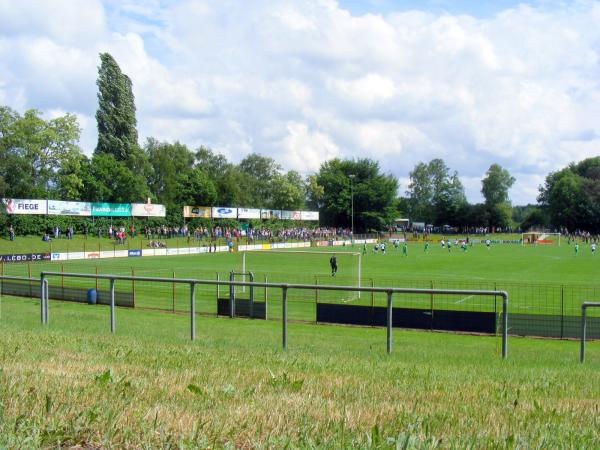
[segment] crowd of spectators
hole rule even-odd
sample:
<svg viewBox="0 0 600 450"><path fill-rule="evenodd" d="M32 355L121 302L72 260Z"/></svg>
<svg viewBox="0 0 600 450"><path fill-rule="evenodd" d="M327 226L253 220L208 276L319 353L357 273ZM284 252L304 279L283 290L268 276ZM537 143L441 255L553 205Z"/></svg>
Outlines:
<svg viewBox="0 0 600 450"><path fill-rule="evenodd" d="M350 239L352 235L351 229L339 227L293 227L274 229L267 227L253 228L249 227L201 226L192 229L185 224L181 226L168 226L164 225L154 227L144 226L143 231L143 237L152 243L152 247L158 248L163 246L163 241L178 238L196 242L221 240L230 241L243 241L249 243L266 241L270 242L296 240L301 241ZM128 239L134 239L138 234L137 230L134 225L128 227L108 225L107 227L98 226L94 232L97 238L107 238L113 240L116 245L125 245ZM74 229L70 226L63 230L56 226L49 232L45 232L42 236L42 240L47 242L59 238L73 239ZM14 231L12 227L9 228L10 239L14 240Z"/></svg>

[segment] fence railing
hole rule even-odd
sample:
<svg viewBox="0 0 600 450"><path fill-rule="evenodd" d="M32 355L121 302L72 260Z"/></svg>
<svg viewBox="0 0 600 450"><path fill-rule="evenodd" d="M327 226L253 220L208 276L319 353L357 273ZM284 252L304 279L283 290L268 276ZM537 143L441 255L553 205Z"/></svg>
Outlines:
<svg viewBox="0 0 600 450"><path fill-rule="evenodd" d="M600 285L513 282L507 281L425 279L401 278L376 278L362 277L360 285L374 287L506 291L511 299L510 335L580 339L580 315L582 299L600 298ZM99 275L105 273L122 275L196 279L229 278L229 271L216 272L207 268L195 267L170 267L146 268L116 263L109 266L90 265L89 261L75 262L60 263L40 262L29 264L7 264L0 268L0 275L8 275L38 277L42 271L79 272ZM321 289L324 284L357 285L356 280L339 276L279 273L254 270L255 280L279 284L286 282L301 284L320 285L313 293L292 291L290 301L303 303L300 309L291 309L294 320L314 321L316 304L334 301L334 294ZM126 304L131 306L185 312L189 310L187 289L175 286L157 290L131 280L131 286L120 284L116 301L119 306ZM446 310L479 311L498 312L499 304L472 300L465 302L431 293L428 308L432 313L441 309ZM59 293L67 300L79 297L82 286L61 278L60 289L53 286L50 294L52 298L60 298ZM600 311L588 311L587 334L588 339L600 339ZM372 292L367 294L362 305L385 306L385 295ZM406 295L401 300L403 307L422 308L422 299ZM273 292L276 301L269 310L269 318L280 317L281 311L278 292ZM103 291L96 281L95 285L100 303L108 304L108 283ZM216 314L215 305L203 302L198 305L203 313ZM266 301L270 293L268 288L257 288L256 297ZM26 296L35 290L33 286L27 286Z"/></svg>
<svg viewBox="0 0 600 450"><path fill-rule="evenodd" d="M600 302L584 302L581 306L581 327L580 350L580 362L583 363L585 359L586 332L587 322L587 308L600 308Z"/></svg>
<svg viewBox="0 0 600 450"><path fill-rule="evenodd" d="M488 296L493 298L502 297L502 358L506 360L508 353L508 295L505 291L482 290L419 289L405 288L361 287L280 283L270 283L216 280L181 279L153 277L138 277L119 275L102 275L58 272L42 272L40 276L41 290L40 313L42 323L47 325L49 321L48 277L82 278L87 279L106 280L110 281L110 316L111 332L114 333L116 328L115 319L115 284L117 280L122 281L184 284L190 286L190 339L195 340L195 321L196 317L195 304L195 289L197 285L228 286L245 286L255 288L280 289L282 302L282 346L285 351L287 347L287 324L288 290L319 290L332 291L371 292L387 295L387 305L386 324L387 332L386 349L388 354L392 352L392 330L393 294L418 294L463 295L466 300L472 296Z"/></svg>

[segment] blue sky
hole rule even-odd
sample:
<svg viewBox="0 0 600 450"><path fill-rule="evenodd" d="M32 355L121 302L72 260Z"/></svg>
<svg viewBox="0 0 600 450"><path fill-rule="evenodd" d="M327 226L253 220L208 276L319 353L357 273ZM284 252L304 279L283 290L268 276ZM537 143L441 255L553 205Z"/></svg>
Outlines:
<svg viewBox="0 0 600 450"><path fill-rule="evenodd" d="M340 6L346 9L355 15L371 13L378 14L388 14L392 12L416 10L426 11L437 14L465 14L480 18L492 16L507 9L515 7L522 3L534 4L540 6L549 2L522 2L510 0L483 1L471 0L370 0L343 0L339 2Z"/></svg>
<svg viewBox="0 0 600 450"><path fill-rule="evenodd" d="M526 2L343 0L251 0L55 0L51 2L0 0L0 103L21 111L36 107L48 118L69 112L76 114L82 129L81 148L90 155L97 140L95 119L98 52L110 52L133 83L141 145L149 137L171 142L180 141L193 149L205 144L236 163L252 151L272 157L286 170L296 170L305 175L315 172L326 159L367 157L377 160L384 171L394 174L401 183L400 195L408 188L409 173L417 163L441 157L451 169L457 171L471 202L481 201L481 181L490 165L498 162L518 180L509 193L514 204L534 203L547 174L575 161L598 155L600 147L600 1L585 0L570 2L537 0Z"/></svg>

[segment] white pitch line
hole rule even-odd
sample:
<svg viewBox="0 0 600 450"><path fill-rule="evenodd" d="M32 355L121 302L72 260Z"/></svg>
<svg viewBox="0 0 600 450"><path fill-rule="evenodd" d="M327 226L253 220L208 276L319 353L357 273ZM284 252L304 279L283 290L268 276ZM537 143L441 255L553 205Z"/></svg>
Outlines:
<svg viewBox="0 0 600 450"><path fill-rule="evenodd" d="M474 297L474 295L470 295L470 296L465 297L455 302L455 304L459 304L473 297Z"/></svg>

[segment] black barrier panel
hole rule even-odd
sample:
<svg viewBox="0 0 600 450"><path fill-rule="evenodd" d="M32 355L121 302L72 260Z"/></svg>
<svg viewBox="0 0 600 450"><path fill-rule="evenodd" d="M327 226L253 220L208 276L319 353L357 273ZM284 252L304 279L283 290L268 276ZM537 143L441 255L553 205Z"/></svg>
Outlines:
<svg viewBox="0 0 600 450"><path fill-rule="evenodd" d="M369 306L353 305L342 305L318 303L317 306L317 322L343 324L351 324L367 326L372 326L374 323L373 308ZM385 316L382 321L385 325Z"/></svg>
<svg viewBox="0 0 600 450"><path fill-rule="evenodd" d="M433 329L438 330L457 331L496 334L496 314L492 312L457 311L451 310L434 310L433 315Z"/></svg>
<svg viewBox="0 0 600 450"><path fill-rule="evenodd" d="M0 283L3 294L23 297L40 298L40 280L28 281L2 280ZM50 299L86 303L87 301L87 288L67 287L54 286L50 285L48 295ZM134 307L133 293L129 292L124 292L115 290L115 305L125 307ZM97 290L97 304L110 305L110 291L106 290Z"/></svg>
<svg viewBox="0 0 600 450"><path fill-rule="evenodd" d="M392 322L394 327L399 328L428 329L471 332L477 332L494 334L496 330L496 313L484 312L433 310L433 315L430 310L406 308L392 308ZM366 306L317 303L317 322L326 323L347 324L373 326L387 326L387 308Z"/></svg>
<svg viewBox="0 0 600 450"><path fill-rule="evenodd" d="M235 299L235 315L239 317L250 317L250 301L247 299ZM254 302L253 304L252 318L261 319L266 319L266 302ZM217 302L217 314L221 316L230 316L230 300L220 298Z"/></svg>
<svg viewBox="0 0 600 450"><path fill-rule="evenodd" d="M581 338L581 316L559 316L547 315L525 314L509 314L509 334L525 336L551 337L558 338ZM590 339L600 339L600 317L590 317L588 314L586 336Z"/></svg>

